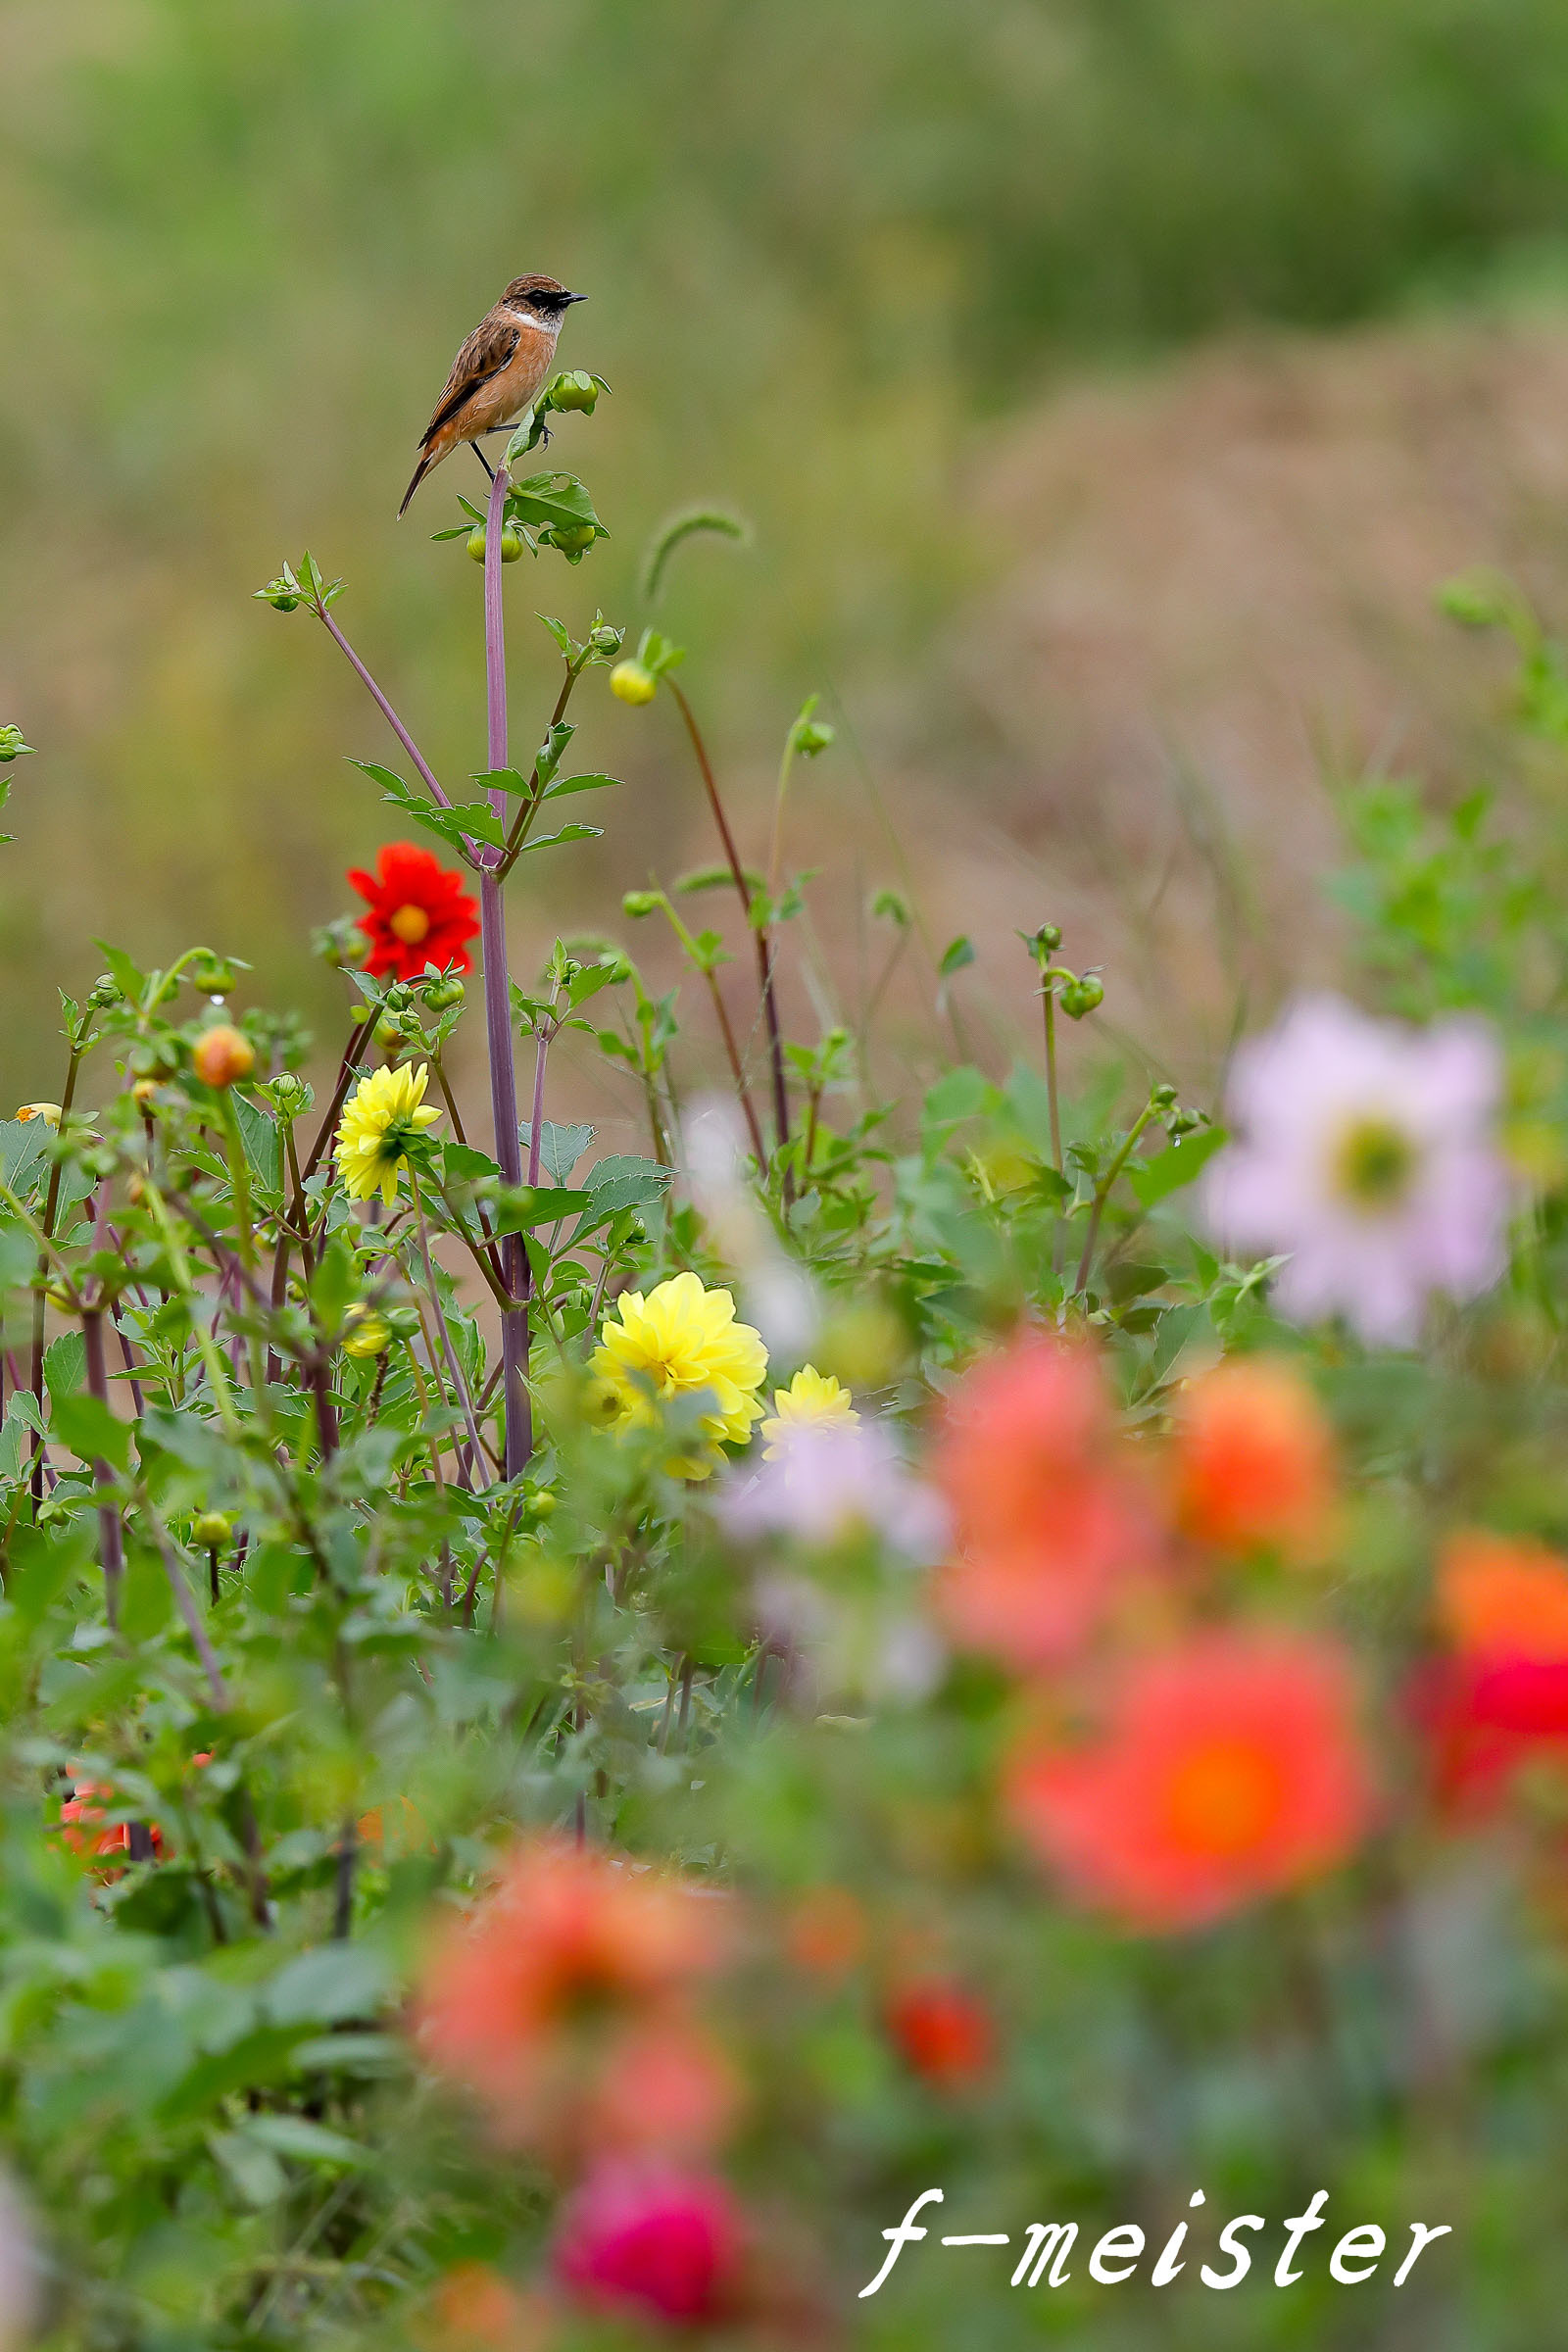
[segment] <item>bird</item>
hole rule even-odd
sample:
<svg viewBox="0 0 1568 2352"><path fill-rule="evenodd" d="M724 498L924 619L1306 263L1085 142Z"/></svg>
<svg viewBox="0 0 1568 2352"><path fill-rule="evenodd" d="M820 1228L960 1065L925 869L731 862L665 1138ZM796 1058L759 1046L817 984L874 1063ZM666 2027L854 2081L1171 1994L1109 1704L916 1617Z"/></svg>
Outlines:
<svg viewBox="0 0 1568 2352"><path fill-rule="evenodd" d="M527 274L512 279L498 302L464 341L420 443L421 456L399 510L400 519L423 477L461 442L470 442L490 471L477 445L481 435L512 423L537 397L549 377L563 318L568 307L587 298L547 275Z"/></svg>

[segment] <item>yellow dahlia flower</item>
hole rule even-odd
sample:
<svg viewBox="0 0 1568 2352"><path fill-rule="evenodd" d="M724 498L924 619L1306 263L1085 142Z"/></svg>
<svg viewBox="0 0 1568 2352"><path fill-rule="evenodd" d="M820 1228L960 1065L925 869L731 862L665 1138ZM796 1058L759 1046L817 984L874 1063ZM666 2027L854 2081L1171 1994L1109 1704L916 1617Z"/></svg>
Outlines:
<svg viewBox="0 0 1568 2352"><path fill-rule="evenodd" d="M765 1458L776 1459L785 1432L793 1426L851 1428L858 1424L859 1416L853 1405L850 1391L831 1375L824 1375L808 1364L800 1370L786 1389L774 1390L773 1415L761 1422Z"/></svg>
<svg viewBox="0 0 1568 2352"><path fill-rule="evenodd" d="M647 1295L624 1293L604 1325L592 1367L602 1385L610 1419L647 1425L656 1419L656 1400L707 1391L713 1408L702 1415L700 1426L713 1446L744 1443L764 1408L757 1395L766 1372L766 1349L757 1330L736 1320L733 1297L727 1289L709 1289L689 1270L659 1284ZM684 1459L671 1467L690 1477L708 1476L712 1461Z"/></svg>
<svg viewBox="0 0 1568 2352"><path fill-rule="evenodd" d="M378 1068L363 1079L347 1102L336 1138L336 1168L351 1199L368 1200L378 1188L388 1207L396 1204L398 1169L405 1163L408 1144L441 1116L439 1109L422 1102L428 1080L427 1064L415 1069L408 1065Z"/></svg>

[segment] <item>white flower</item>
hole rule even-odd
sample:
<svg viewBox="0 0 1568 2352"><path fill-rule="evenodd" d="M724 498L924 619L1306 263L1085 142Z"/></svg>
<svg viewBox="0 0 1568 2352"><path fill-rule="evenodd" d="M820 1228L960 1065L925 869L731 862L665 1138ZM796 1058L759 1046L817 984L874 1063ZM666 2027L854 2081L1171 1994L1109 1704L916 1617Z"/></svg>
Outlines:
<svg viewBox="0 0 1568 2352"><path fill-rule="evenodd" d="M1423 1031L1367 1016L1341 999L1324 995L1299 1001L1270 1033L1238 1051L1226 1109L1236 1138L1206 1171L1200 1200L1207 1223L1224 1247L1289 1256L1272 1292L1280 1312L1302 1323L1340 1311L1368 1344L1414 1341L1428 1298L1437 1291L1464 1299L1487 1290L1503 1271L1510 1184L1493 1130L1501 1087L1501 1059L1493 1031L1478 1018L1451 1016Z"/></svg>
<svg viewBox="0 0 1568 2352"><path fill-rule="evenodd" d="M940 1557L948 1538L948 1518L939 1496L909 1473L884 1424L864 1418L857 1420L779 1421L766 1458L755 1472L732 1483L719 1505L725 1524L738 1536L782 1535L818 1548L871 1533L914 1562L931 1563Z"/></svg>

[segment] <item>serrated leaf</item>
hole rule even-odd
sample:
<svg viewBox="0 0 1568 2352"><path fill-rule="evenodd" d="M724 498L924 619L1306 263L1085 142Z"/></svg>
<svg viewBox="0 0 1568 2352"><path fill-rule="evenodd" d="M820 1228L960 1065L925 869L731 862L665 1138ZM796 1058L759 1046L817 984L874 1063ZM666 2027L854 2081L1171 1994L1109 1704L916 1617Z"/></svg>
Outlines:
<svg viewBox="0 0 1568 2352"><path fill-rule="evenodd" d="M613 788L622 781L607 774L593 773L560 779L551 784L542 797L548 801L573 794Z"/></svg>
<svg viewBox="0 0 1568 2352"><path fill-rule="evenodd" d="M50 1419L53 1433L82 1463L89 1463L101 1458L122 1472L128 1467L131 1432L128 1426L118 1418L102 1400L84 1392L53 1397Z"/></svg>
<svg viewBox="0 0 1568 2352"><path fill-rule="evenodd" d="M540 1123L540 1160L559 1186L566 1183L577 1161L594 1138L594 1128L588 1124L562 1124L547 1120ZM531 1142L531 1124L525 1121L519 1124L519 1140L525 1155L529 1151Z"/></svg>
<svg viewBox="0 0 1568 2352"><path fill-rule="evenodd" d="M56 1339L46 1349L44 1355L44 1375L51 1399L56 1401L80 1390L83 1381L85 1362L85 1342L80 1332L70 1332Z"/></svg>
<svg viewBox="0 0 1568 2352"><path fill-rule="evenodd" d="M1128 1183L1143 1207L1150 1208L1194 1180L1228 1138L1224 1128L1211 1127L1174 1143L1163 1152L1130 1169Z"/></svg>
<svg viewBox="0 0 1568 2352"><path fill-rule="evenodd" d="M553 616L541 613L536 615L552 636L564 658L570 661L573 651L573 642L568 631L561 621Z"/></svg>
<svg viewBox="0 0 1568 2352"><path fill-rule="evenodd" d="M527 799L532 797L528 776L514 766L476 772L470 780L487 790L499 790L514 796Z"/></svg>
<svg viewBox="0 0 1568 2352"><path fill-rule="evenodd" d="M146 986L146 976L124 952L100 939L95 939L94 943L100 950L117 984L127 1001L132 1004L139 1004Z"/></svg>
<svg viewBox="0 0 1568 2352"><path fill-rule="evenodd" d="M498 1197L496 1207L496 1226L501 1235L528 1231L556 1223L563 1217L587 1209L593 1197L586 1191L563 1187L533 1187L523 1185L505 1189Z"/></svg>
<svg viewBox="0 0 1568 2352"><path fill-rule="evenodd" d="M40 1117L27 1121L0 1120L0 1175L8 1188L20 1198L24 1197L47 1163L48 1149L52 1131Z"/></svg>
<svg viewBox="0 0 1568 2352"><path fill-rule="evenodd" d="M282 1145L275 1119L262 1104L235 1090L230 1096L247 1161L263 1190L275 1195L280 1191L282 1179Z"/></svg>
<svg viewBox="0 0 1568 2352"><path fill-rule="evenodd" d="M549 835L529 837L521 846L521 854L527 854L549 848L601 837L605 829L601 827L571 823Z"/></svg>

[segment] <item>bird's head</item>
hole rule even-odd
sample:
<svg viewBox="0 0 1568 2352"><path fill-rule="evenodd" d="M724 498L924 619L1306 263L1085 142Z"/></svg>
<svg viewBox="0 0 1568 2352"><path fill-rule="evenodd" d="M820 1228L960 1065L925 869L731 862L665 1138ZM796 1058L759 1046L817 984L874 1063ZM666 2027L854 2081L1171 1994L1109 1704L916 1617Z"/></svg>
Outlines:
<svg viewBox="0 0 1568 2352"><path fill-rule="evenodd" d="M570 291L549 275L529 274L514 278L507 287L502 300L506 308L537 324L557 330L567 307L588 297Z"/></svg>

